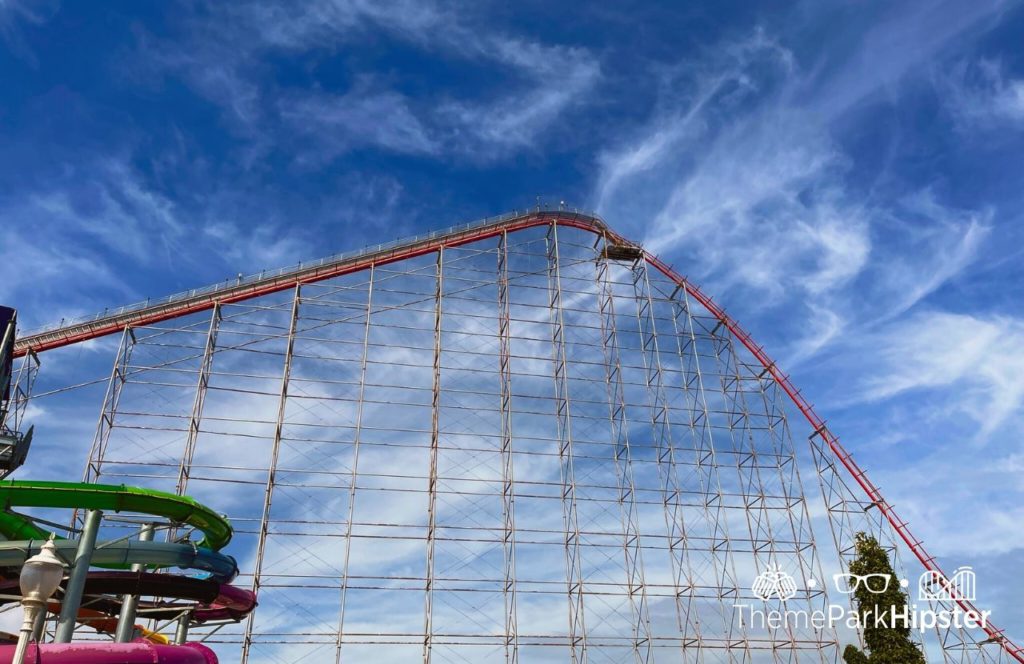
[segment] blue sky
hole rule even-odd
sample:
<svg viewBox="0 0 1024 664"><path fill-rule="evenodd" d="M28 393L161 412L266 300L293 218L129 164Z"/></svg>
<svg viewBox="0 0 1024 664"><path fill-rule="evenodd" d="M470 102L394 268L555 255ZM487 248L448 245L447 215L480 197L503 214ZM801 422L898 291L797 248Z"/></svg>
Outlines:
<svg viewBox="0 0 1024 664"><path fill-rule="evenodd" d="M785 367L923 539L950 567L970 563L979 569L979 592L1002 626L1021 634L1024 613L1013 595L1024 587L1004 580L1024 562L1021 430L1024 423L1024 157L1024 8L1017 2L859 3L618 3L605 7L548 3L487 4L315 2L298 9L290 3L78 4L0 0L0 301L18 307L24 328L36 325L535 204L537 199L598 211L620 233L641 241L718 299Z"/></svg>

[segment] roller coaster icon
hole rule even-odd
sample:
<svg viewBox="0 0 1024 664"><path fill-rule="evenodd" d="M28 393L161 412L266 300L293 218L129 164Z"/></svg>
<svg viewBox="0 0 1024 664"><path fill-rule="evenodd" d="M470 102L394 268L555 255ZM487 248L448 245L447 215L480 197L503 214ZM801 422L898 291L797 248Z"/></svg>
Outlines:
<svg viewBox="0 0 1024 664"><path fill-rule="evenodd" d="M920 576L918 582L918 601L930 601L934 600L945 601L965 600L974 602L976 589L976 574L970 566L965 566L957 569L951 578L947 579L942 573L933 570L927 571Z"/></svg>

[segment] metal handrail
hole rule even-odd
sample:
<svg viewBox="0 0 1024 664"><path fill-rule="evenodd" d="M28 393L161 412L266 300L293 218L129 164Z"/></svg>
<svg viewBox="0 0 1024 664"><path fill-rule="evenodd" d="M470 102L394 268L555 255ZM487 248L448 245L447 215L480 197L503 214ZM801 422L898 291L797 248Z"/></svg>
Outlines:
<svg viewBox="0 0 1024 664"><path fill-rule="evenodd" d="M538 208L527 212L516 211L392 241L268 271L264 271L155 299L149 299L84 317L62 321L19 335L15 344L15 357L22 356L30 350L39 352L116 332L126 326L149 323L191 313L215 302L232 302L280 290L269 286L325 279L335 275L337 268L387 256L405 255L418 246L431 244L442 238L446 240L477 234L493 228L506 226L517 221L546 215L571 216L585 220L599 231L608 228L597 215L576 210L546 210Z"/></svg>

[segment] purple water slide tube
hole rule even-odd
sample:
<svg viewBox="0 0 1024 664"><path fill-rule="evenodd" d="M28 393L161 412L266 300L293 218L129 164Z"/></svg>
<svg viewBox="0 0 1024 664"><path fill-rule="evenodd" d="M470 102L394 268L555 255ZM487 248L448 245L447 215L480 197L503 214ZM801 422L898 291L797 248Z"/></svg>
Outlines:
<svg viewBox="0 0 1024 664"><path fill-rule="evenodd" d="M191 642L181 645L162 645L141 640L128 643L112 643L82 642L62 644L29 644L25 659L26 664L218 664L218 658L211 649L200 643ZM15 650L15 646L0 646L0 664L10 664Z"/></svg>
<svg viewBox="0 0 1024 664"><path fill-rule="evenodd" d="M211 621L240 620L249 614L257 605L255 594L250 591L210 579L202 579L147 572L90 571L84 589L84 596L90 598L85 607L116 617L120 610L120 599L125 594L194 600L200 604L193 609L192 622L202 623ZM146 618L163 619L173 619L185 608L182 604L141 601L138 606L145 611ZM18 581L14 579L0 580L0 605L14 601L19 592Z"/></svg>

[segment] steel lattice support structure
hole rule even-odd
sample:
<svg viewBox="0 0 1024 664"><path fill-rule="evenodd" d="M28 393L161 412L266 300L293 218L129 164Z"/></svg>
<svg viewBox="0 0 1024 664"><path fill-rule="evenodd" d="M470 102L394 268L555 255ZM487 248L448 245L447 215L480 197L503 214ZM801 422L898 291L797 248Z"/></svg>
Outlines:
<svg viewBox="0 0 1024 664"><path fill-rule="evenodd" d="M3 418L0 422L0 426L12 431L21 431L25 410L28 404L40 366L38 356L34 353L28 353L23 356L17 370L11 378L10 395L3 395L5 402L3 410Z"/></svg>
<svg viewBox="0 0 1024 664"><path fill-rule="evenodd" d="M514 497L515 487L513 455L513 410L512 406L510 314L508 263L508 233L502 233L499 237L497 264L499 333L499 366L501 385L501 433L503 521L503 553L505 616L505 660L507 664L518 664L518 640L515 571L515 538Z"/></svg>
<svg viewBox="0 0 1024 664"><path fill-rule="evenodd" d="M209 384L213 357L216 347L217 332L221 321L221 309L219 305L215 305L212 311L209 327L199 370L194 402L188 425L188 429L184 452L180 463L175 491L179 495L184 495L187 488L191 466L196 444L199 434L204 402Z"/></svg>
<svg viewBox="0 0 1024 664"><path fill-rule="evenodd" d="M366 384L371 313L373 304L374 268L371 266L366 289L366 301L363 325L362 348L359 354L359 368L357 410L355 415L352 460L348 484L348 503L345 522L344 554L341 572L341 592L337 633L335 645L335 662L340 663L345 625L345 611L347 604L347 593L349 585L349 565L351 558L351 544L353 532L353 521L356 496L355 492L358 469L359 450Z"/></svg>
<svg viewBox="0 0 1024 664"><path fill-rule="evenodd" d="M694 582L688 545L687 526L682 503L685 493L676 461L676 451L670 419L671 406L665 389L654 310L654 301L649 287L644 261L635 261L633 267L633 284L638 325L641 336L642 357L649 397L652 438L664 506L667 541L671 560L672 584L679 589L676 595L677 624L682 635L681 654L684 662L697 661L696 654L701 643L699 618L696 614Z"/></svg>
<svg viewBox="0 0 1024 664"><path fill-rule="evenodd" d="M548 311L551 318L551 348L554 355L552 365L555 390L554 403L557 422L557 446L560 465L560 492L563 512L566 576L569 620L568 633L572 663L586 664L588 660L586 629L585 625L581 560L581 536L578 519L573 448L572 421L568 385L564 314L562 303L561 264L558 240L558 225L550 224L546 238L548 289Z"/></svg>
<svg viewBox="0 0 1024 664"><path fill-rule="evenodd" d="M619 349L614 301L614 287L609 277L609 260L605 254L596 259L602 350L607 388L613 463L615 470L618 499L623 527L623 548L626 576L627 591L633 616L633 656L636 662L645 664L650 661L650 619L643 570L640 527L637 518L637 509L628 430L627 405L622 375L622 363Z"/></svg>
<svg viewBox="0 0 1024 664"><path fill-rule="evenodd" d="M232 550L261 603L246 623L205 632L225 662L335 661L534 662L836 663L848 635L811 625L766 626L743 618L733 605L753 602L752 579L767 570L784 569L795 579L796 595L766 608L823 610L830 600L824 580L850 561L855 533L870 532L914 569L938 570L938 565L788 379L741 327L693 284L591 215L540 211L479 222L138 305L17 339L16 354L42 357L60 347L120 332L103 398L85 471L86 481L125 482L190 495L224 509L238 528ZM1020 650L991 625L987 632L939 628L923 640L930 656L950 663L1024 661ZM805 493L801 470L820 486ZM795 405L804 418L787 419L787 405ZM129 528L112 518L105 529ZM793 444L807 433L807 448Z"/></svg>

